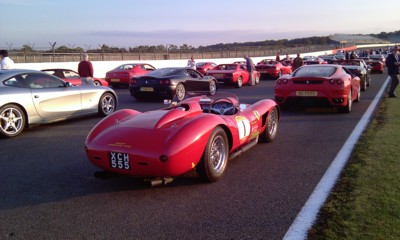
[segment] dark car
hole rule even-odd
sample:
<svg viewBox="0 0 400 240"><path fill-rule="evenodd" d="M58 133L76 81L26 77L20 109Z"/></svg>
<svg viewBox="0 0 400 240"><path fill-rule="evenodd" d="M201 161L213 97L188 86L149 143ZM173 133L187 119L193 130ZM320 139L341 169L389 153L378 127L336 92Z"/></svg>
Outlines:
<svg viewBox="0 0 400 240"><path fill-rule="evenodd" d="M371 80L371 68L361 59L351 59L353 60L348 60L340 61L339 64L344 66L352 73L360 78L361 84L361 89L362 91L366 91L367 86L370 86Z"/></svg>
<svg viewBox="0 0 400 240"><path fill-rule="evenodd" d="M140 100L151 97L167 98L171 99L175 96L179 101L183 99L187 91L203 91L210 95L214 95L217 90L217 80L211 76L205 76L196 70L190 68L173 67L169 68L161 68L153 71L145 75L131 78L129 87L131 96L135 97L135 99Z"/></svg>

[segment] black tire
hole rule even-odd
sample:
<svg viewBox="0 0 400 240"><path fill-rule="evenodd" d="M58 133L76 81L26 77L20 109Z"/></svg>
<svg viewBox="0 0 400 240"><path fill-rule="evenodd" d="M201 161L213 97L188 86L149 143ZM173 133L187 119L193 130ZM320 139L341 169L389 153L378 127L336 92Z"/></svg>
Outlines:
<svg viewBox="0 0 400 240"><path fill-rule="evenodd" d="M243 80L241 76L239 76L235 87L237 88L241 88L243 84Z"/></svg>
<svg viewBox="0 0 400 240"><path fill-rule="evenodd" d="M115 112L117 105L116 101L116 97L111 93L109 92L105 92L101 97L99 101L98 108L98 112L100 116L107 116Z"/></svg>
<svg viewBox="0 0 400 240"><path fill-rule="evenodd" d="M348 102L346 106L344 107L339 107L339 112L344 113L350 113L352 109L352 92L350 89L348 96Z"/></svg>
<svg viewBox="0 0 400 240"><path fill-rule="evenodd" d="M178 101L182 101L185 97L186 93L185 85L184 87L183 83L178 83L178 85L176 87L175 92L176 98Z"/></svg>
<svg viewBox="0 0 400 240"><path fill-rule="evenodd" d="M217 85L216 81L212 80L214 81L210 81L209 86L209 94L212 96L216 94L217 89Z"/></svg>
<svg viewBox="0 0 400 240"><path fill-rule="evenodd" d="M199 163L196 167L196 171L201 179L207 182L214 182L220 179L223 175L225 171L227 165L228 159L229 148L227 136L224 130L220 127L216 127L210 136L203 154L202 158Z"/></svg>
<svg viewBox="0 0 400 240"><path fill-rule="evenodd" d="M275 138L277 133L279 122L279 113L277 107L274 107L268 114L266 121L266 126L265 130L261 133L260 137L260 141L263 142L272 142Z"/></svg>
<svg viewBox="0 0 400 240"><path fill-rule="evenodd" d="M256 85L259 84L260 80L260 76L258 74L255 78L255 83Z"/></svg>
<svg viewBox="0 0 400 240"><path fill-rule="evenodd" d="M26 123L26 117L24 111L18 106L13 104L9 104L0 108L0 133L2 136L10 138L18 135L24 130Z"/></svg>

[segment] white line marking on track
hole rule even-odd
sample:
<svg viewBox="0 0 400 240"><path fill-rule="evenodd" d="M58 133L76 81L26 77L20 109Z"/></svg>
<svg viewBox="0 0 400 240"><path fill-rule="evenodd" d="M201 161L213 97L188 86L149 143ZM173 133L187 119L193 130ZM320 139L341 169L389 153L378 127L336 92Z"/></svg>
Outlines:
<svg viewBox="0 0 400 240"><path fill-rule="evenodd" d="M318 212L325 202L336 182L342 170L345 166L353 150L355 145L364 131L371 119L372 115L378 104L390 80L390 77L388 77L370 105L341 149L310 196L303 207L286 233L283 239L286 240L293 240L306 239L308 231L316 220Z"/></svg>

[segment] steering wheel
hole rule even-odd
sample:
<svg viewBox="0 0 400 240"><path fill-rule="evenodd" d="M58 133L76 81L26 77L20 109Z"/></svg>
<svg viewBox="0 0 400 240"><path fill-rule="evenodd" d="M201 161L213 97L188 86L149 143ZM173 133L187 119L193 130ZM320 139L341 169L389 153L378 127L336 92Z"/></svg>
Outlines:
<svg viewBox="0 0 400 240"><path fill-rule="evenodd" d="M232 100L228 98L222 97L224 98L219 98L215 99L211 106L210 111L211 112L217 114L224 115L230 111L234 113L234 110L235 106ZM221 103L225 103L224 102L229 104L229 107L222 107Z"/></svg>

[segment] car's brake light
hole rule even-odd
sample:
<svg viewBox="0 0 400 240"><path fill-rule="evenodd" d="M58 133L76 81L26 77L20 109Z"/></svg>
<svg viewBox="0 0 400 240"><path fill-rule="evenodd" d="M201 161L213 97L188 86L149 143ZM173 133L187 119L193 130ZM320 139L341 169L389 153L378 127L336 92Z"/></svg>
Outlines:
<svg viewBox="0 0 400 240"><path fill-rule="evenodd" d="M288 83L288 79L278 79L277 82L277 84L287 84Z"/></svg>
<svg viewBox="0 0 400 240"><path fill-rule="evenodd" d="M336 84L341 84L344 82L340 79L331 79L330 78L329 83L333 84L338 83Z"/></svg>

